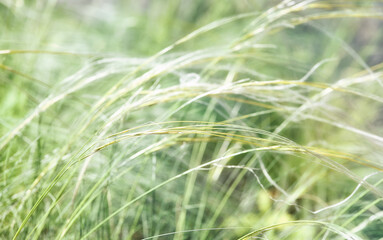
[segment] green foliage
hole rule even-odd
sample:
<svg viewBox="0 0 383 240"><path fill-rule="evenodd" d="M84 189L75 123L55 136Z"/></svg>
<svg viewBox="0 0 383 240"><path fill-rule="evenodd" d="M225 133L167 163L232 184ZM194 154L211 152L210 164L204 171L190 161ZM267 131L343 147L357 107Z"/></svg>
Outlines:
<svg viewBox="0 0 383 240"><path fill-rule="evenodd" d="M243 0L222 2L198 0L194 1L120 1L2 0L0 4L0 223L0 239L252 239L377 239L382 238L382 188L381 183L383 134L382 129L383 90L382 37L380 31L383 17L382 4L378 1L258 1Z"/></svg>

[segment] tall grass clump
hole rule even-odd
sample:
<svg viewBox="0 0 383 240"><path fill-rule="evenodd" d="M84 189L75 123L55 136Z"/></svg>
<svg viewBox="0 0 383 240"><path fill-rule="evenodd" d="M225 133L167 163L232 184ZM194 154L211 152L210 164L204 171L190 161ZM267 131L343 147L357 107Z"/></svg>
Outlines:
<svg viewBox="0 0 383 240"><path fill-rule="evenodd" d="M378 1L327 1L323 0L239 1L120 1L2 0L0 7L0 239L322 239L383 239L382 171L383 167L383 39L383 4Z"/></svg>

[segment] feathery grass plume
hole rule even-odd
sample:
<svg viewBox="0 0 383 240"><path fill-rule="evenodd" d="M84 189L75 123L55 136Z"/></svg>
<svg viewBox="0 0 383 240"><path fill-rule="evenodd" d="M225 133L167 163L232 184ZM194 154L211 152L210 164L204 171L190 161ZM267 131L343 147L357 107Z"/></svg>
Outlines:
<svg viewBox="0 0 383 240"><path fill-rule="evenodd" d="M381 1L332 1L320 0L248 1L242 0L222 3L209 1L72 1L51 0L37 1L0 1L0 108L0 239L215 239L381 239L383 148L383 60L381 56L383 8Z"/></svg>

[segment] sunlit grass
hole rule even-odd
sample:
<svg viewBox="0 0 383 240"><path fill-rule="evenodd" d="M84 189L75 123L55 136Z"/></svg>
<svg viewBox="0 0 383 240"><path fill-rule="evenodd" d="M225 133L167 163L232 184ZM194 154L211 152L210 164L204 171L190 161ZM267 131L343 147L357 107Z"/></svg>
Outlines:
<svg viewBox="0 0 383 240"><path fill-rule="evenodd" d="M116 7L108 12L108 4L71 7L60 2L46 0L45 5L32 1L1 2L0 15L8 22L0 28L5 34L0 37L0 150L1 218L0 237L7 239L215 239L381 239L382 197L381 177L383 150L382 114L383 104L382 63L371 60L371 54L380 51L381 34L377 33L367 48L352 41L365 32L361 25L367 18L380 26L383 17L381 3L374 1L282 1L274 6L267 2L212 3L205 1L194 1L188 8L176 1L140 4L116 2ZM93 9L103 12L105 18L87 17ZM90 12L75 13L81 7Z"/></svg>

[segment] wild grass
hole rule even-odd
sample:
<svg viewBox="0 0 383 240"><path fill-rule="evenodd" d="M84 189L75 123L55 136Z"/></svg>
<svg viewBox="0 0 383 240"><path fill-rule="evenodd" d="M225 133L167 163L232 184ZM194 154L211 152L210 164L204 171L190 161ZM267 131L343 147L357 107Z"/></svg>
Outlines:
<svg viewBox="0 0 383 240"><path fill-rule="evenodd" d="M378 1L278 1L274 5L267 1L234 1L227 4L207 1L122 2L83 4L49 0L39 1L0 1L1 32L0 45L0 210L0 238L11 239L375 239L382 238L382 220L383 92L382 35L379 31L383 18L382 3Z"/></svg>

